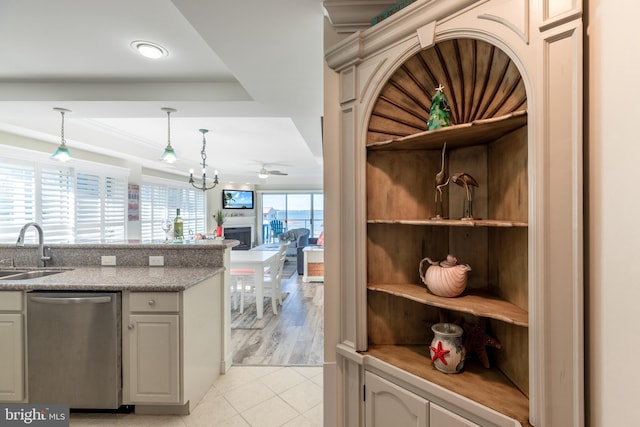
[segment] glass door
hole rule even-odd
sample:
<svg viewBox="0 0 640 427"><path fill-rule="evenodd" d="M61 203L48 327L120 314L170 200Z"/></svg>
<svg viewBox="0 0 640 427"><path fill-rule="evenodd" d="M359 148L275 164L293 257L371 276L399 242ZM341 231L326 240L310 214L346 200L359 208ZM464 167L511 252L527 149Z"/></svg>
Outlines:
<svg viewBox="0 0 640 427"><path fill-rule="evenodd" d="M310 237L318 237L323 230L323 193L304 193L297 192L293 193L262 193L262 209L263 213L262 228L262 235L263 243L277 242L277 234L291 230L301 228L305 228L310 230Z"/></svg>

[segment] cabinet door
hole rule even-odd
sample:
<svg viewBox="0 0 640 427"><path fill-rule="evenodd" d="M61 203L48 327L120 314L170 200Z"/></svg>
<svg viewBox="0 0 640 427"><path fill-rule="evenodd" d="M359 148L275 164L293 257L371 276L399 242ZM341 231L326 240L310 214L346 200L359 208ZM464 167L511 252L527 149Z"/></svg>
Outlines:
<svg viewBox="0 0 640 427"><path fill-rule="evenodd" d="M179 403L180 398L179 319L177 314L166 315L130 315L128 329L129 336L130 396L132 403Z"/></svg>
<svg viewBox="0 0 640 427"><path fill-rule="evenodd" d="M0 314L0 352L0 382L0 401L5 402L16 402L23 401L24 397L24 349L23 316L20 312L10 314Z"/></svg>
<svg viewBox="0 0 640 427"><path fill-rule="evenodd" d="M370 372L365 372L365 427L429 427L429 402L422 398Z"/></svg>
<svg viewBox="0 0 640 427"><path fill-rule="evenodd" d="M468 420L450 411L432 403L430 406L430 417L431 427L480 427L479 425Z"/></svg>

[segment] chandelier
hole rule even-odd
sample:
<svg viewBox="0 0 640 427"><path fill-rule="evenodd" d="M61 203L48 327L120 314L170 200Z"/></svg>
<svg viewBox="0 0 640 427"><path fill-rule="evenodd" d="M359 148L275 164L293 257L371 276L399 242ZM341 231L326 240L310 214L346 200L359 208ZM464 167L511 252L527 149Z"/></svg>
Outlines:
<svg viewBox="0 0 640 427"><path fill-rule="evenodd" d="M212 186L207 186L206 175L206 157L207 159L206 150L206 143L205 134L209 131L206 129L198 129L202 134L202 148L201 152L202 164L202 181L200 185L196 185L195 181L193 177L193 169L190 169L190 175L189 182L194 188L199 189L203 191L209 190L215 188L219 182L218 179L218 170L214 171L214 177Z"/></svg>

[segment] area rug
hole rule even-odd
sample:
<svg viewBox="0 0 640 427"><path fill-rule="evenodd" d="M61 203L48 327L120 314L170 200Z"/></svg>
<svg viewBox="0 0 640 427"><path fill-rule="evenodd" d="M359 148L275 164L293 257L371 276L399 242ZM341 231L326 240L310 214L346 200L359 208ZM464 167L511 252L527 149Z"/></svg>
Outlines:
<svg viewBox="0 0 640 427"><path fill-rule="evenodd" d="M244 313L241 314L239 309L234 311L232 305L231 318L231 329L263 329L274 316L272 309L271 296L263 298L263 319L256 319L256 313L255 296L251 294L245 296ZM282 296L283 304L290 292L284 292ZM279 307L280 310L283 307Z"/></svg>

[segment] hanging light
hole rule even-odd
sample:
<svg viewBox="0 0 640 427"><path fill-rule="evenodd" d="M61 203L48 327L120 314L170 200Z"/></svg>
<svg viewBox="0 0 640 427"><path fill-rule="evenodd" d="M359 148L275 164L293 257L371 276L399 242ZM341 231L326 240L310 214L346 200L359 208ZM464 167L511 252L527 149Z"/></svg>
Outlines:
<svg viewBox="0 0 640 427"><path fill-rule="evenodd" d="M203 137L202 144L201 156L202 160L202 182L200 185L196 185L193 176L193 169L190 170L190 174L189 183L195 188L199 189L203 191L209 190L215 188L218 183L218 173L217 169L214 173L213 185L207 187L206 176L206 157L207 159L206 150L206 143L205 134L209 131L206 129L199 129L199 132L201 132Z"/></svg>
<svg viewBox="0 0 640 427"><path fill-rule="evenodd" d="M66 145L64 134L64 116L66 112L71 112L71 110L57 107L53 109L61 113L61 140L60 144L52 155L51 158L62 162L66 162L72 158L70 151Z"/></svg>
<svg viewBox="0 0 640 427"><path fill-rule="evenodd" d="M170 113L178 111L171 108L160 108L167 113L168 127L168 143L161 157L161 160L167 163L172 164L177 161L177 157L175 151L171 145L170 134L171 129L170 126Z"/></svg>

